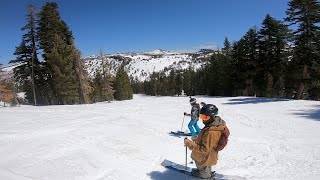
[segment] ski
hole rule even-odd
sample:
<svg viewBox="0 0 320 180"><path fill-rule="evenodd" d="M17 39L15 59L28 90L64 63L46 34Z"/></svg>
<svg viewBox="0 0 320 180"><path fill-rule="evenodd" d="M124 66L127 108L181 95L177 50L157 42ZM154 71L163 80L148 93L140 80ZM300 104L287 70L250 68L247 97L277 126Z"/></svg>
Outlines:
<svg viewBox="0 0 320 180"><path fill-rule="evenodd" d="M161 164L163 166L167 168L181 173L186 174L190 176L195 177L197 177L192 174L192 169L194 168L189 167L173 162L169 160L165 159ZM215 173L215 172L213 171L212 173L214 177Z"/></svg>
<svg viewBox="0 0 320 180"><path fill-rule="evenodd" d="M160 164L164 167L177 172L184 174L191 177L187 179L192 179L196 180L201 179L200 177L196 177L191 174L193 168L192 167L188 167L184 165L179 164L166 159ZM212 175L211 179L216 180L246 180L246 178L240 176L232 175L225 175L217 173L214 171L212 171Z"/></svg>
<svg viewBox="0 0 320 180"><path fill-rule="evenodd" d="M191 175L192 169L191 167L186 167L186 166L175 163L169 160L165 159L161 164L163 166L169 169L170 169L181 172L181 173L185 173L189 175Z"/></svg>

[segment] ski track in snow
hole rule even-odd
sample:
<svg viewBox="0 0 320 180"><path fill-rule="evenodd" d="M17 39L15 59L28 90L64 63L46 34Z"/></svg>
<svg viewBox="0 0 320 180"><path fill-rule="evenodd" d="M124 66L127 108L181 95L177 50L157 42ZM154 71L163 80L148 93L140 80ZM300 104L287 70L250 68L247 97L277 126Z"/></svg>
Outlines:
<svg viewBox="0 0 320 180"><path fill-rule="evenodd" d="M165 158L181 164L185 164L185 148L183 144L183 138L168 135L170 131L180 130L183 120L183 112L190 112L189 97L151 97L139 95L134 95L134 100L108 103L98 103L89 105L57 106L36 107L26 106L11 108L0 108L0 179L60 179L92 179L97 180L112 179L152 179L156 180L167 179L184 179L185 175L175 174L164 168L160 164ZM215 104L219 109L220 116L226 121L231 133L230 139L227 147L219 153L218 164L212 168L220 174L242 177L248 179L320 179L320 116L308 116L308 112L319 111L320 102L270 99L241 97L227 98L198 96L196 100ZM189 117L185 117L182 130L186 131ZM188 162L192 160L188 149ZM202 129L203 125L199 120L198 124ZM187 164L193 167L195 164Z"/></svg>

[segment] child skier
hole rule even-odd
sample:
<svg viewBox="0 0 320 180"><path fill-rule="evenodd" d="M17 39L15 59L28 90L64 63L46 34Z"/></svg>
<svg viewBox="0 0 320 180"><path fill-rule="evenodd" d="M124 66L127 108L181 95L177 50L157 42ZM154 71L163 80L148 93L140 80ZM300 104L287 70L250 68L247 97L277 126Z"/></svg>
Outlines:
<svg viewBox="0 0 320 180"><path fill-rule="evenodd" d="M189 114L185 112L184 113L185 116L191 116L191 119L188 125L188 127L192 136L197 136L200 132L201 131L197 123L198 119L199 121L199 117L200 107L198 103L197 103L195 98L191 98L190 96L190 103L192 107L191 109L191 113Z"/></svg>
<svg viewBox="0 0 320 180"><path fill-rule="evenodd" d="M211 166L216 165L218 157L218 151L219 146L218 143L220 144L219 140L223 131L224 131L226 127L226 122L216 115L218 114L218 108L214 105L208 104L201 108L200 113L200 117L205 126L201 131L198 137L193 137L192 141L186 138L183 143L192 151L191 158L195 161L197 169L193 169L192 174L199 177L204 178L210 178L213 176L211 170Z"/></svg>

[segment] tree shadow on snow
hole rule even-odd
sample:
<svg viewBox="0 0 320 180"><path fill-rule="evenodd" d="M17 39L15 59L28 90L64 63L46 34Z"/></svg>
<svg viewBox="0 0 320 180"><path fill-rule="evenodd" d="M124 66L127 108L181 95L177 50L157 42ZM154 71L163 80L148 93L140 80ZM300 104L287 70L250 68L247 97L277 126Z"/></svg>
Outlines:
<svg viewBox="0 0 320 180"><path fill-rule="evenodd" d="M310 119L318 121L320 121L320 105L315 105L316 108L314 109L312 109L308 111L304 110L300 112L293 113L293 114L304 117Z"/></svg>
<svg viewBox="0 0 320 180"><path fill-rule="evenodd" d="M291 101L288 99L272 98L253 97L251 98L236 98L228 100L231 102L223 103L224 104L232 105L243 104L256 104L263 103L276 102L287 101Z"/></svg>

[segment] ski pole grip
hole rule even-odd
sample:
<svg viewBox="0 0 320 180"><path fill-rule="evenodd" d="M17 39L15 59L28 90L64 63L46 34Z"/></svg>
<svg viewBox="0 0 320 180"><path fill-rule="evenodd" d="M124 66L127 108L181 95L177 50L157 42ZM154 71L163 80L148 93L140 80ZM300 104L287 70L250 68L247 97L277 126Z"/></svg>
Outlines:
<svg viewBox="0 0 320 180"><path fill-rule="evenodd" d="M185 137L184 140L184 141L189 138ZM183 146L188 147L186 145Z"/></svg>

